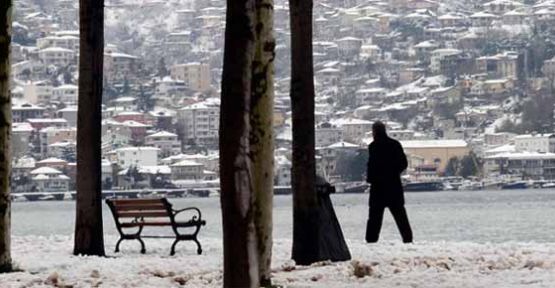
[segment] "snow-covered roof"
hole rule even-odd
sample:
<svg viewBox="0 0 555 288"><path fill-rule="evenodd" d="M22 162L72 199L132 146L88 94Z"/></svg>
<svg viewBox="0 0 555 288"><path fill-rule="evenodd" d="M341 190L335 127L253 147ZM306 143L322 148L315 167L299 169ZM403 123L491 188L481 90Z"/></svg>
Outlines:
<svg viewBox="0 0 555 288"><path fill-rule="evenodd" d="M530 152L509 152L505 153L502 153L491 156L485 157L487 159L493 159L506 158L510 160L540 160L544 159L555 160L555 153L550 153Z"/></svg>
<svg viewBox="0 0 555 288"><path fill-rule="evenodd" d="M343 141L342 141L335 143L328 146L326 147L331 149L344 148L358 148L359 146L355 144Z"/></svg>
<svg viewBox="0 0 555 288"><path fill-rule="evenodd" d="M18 123L12 123L12 132L16 133L19 132L31 132L34 130L30 123L22 122Z"/></svg>
<svg viewBox="0 0 555 288"><path fill-rule="evenodd" d="M537 134L525 134L517 135L513 138L518 139L522 139L539 138L548 138L555 137L555 134L547 133L539 133Z"/></svg>
<svg viewBox="0 0 555 288"><path fill-rule="evenodd" d="M165 165L157 165L155 166L139 166L137 167L137 171L142 174L164 174L168 175L171 174L171 170L169 166ZM125 175L129 172L129 167L118 172L118 175Z"/></svg>
<svg viewBox="0 0 555 288"><path fill-rule="evenodd" d="M515 152L516 150L516 149L515 145L507 144L505 145L503 145L484 151L485 154L488 155L504 153L511 152Z"/></svg>
<svg viewBox="0 0 555 288"><path fill-rule="evenodd" d="M131 151L156 151L160 150L159 148L148 146L142 146L138 147L124 147L113 150L116 152Z"/></svg>
<svg viewBox="0 0 555 288"><path fill-rule="evenodd" d="M42 160L36 163L40 164L44 164L59 163L67 163L67 161L65 160L53 157L49 158L47 158Z"/></svg>
<svg viewBox="0 0 555 288"><path fill-rule="evenodd" d="M340 127L346 125L370 125L373 123L369 121L361 119L353 118L342 118L338 119L334 119L330 121L330 123L336 126Z"/></svg>
<svg viewBox="0 0 555 288"><path fill-rule="evenodd" d="M483 11L479 11L481 12L477 12L471 15L470 14L470 18L499 18L499 16Z"/></svg>
<svg viewBox="0 0 555 288"><path fill-rule="evenodd" d="M468 146L467 142L463 140L456 139L450 140L452 139L442 139L440 140L411 140L401 141L403 148L463 148Z"/></svg>
<svg viewBox="0 0 555 288"><path fill-rule="evenodd" d="M171 165L173 167L193 166L202 166L203 164L194 161L188 160L183 160Z"/></svg>
<svg viewBox="0 0 555 288"><path fill-rule="evenodd" d="M30 174L35 175L42 174L46 175L53 174L62 174L62 172L54 168L44 166L33 170L30 173Z"/></svg>
<svg viewBox="0 0 555 288"><path fill-rule="evenodd" d="M146 136L147 138L160 137L177 137L177 134L172 133L167 131L162 131Z"/></svg>
<svg viewBox="0 0 555 288"><path fill-rule="evenodd" d="M122 121L122 125L129 127L140 128L146 128L151 126L132 120L128 120L123 122Z"/></svg>
<svg viewBox="0 0 555 288"><path fill-rule="evenodd" d="M74 53L74 51L72 50L60 47L49 47L47 48L46 48L39 50L39 53L51 52L60 53L58 52Z"/></svg>

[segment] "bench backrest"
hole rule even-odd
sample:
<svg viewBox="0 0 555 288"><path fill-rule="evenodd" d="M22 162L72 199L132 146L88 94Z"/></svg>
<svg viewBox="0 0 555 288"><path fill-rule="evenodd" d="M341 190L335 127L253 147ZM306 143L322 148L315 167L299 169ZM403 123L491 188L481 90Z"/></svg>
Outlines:
<svg viewBox="0 0 555 288"><path fill-rule="evenodd" d="M137 218L143 218L142 221L146 218L169 218L173 223L173 217L171 205L165 198L157 198L155 199L107 199L106 202L110 208L115 220L118 225L126 218L131 218L128 220L133 220Z"/></svg>

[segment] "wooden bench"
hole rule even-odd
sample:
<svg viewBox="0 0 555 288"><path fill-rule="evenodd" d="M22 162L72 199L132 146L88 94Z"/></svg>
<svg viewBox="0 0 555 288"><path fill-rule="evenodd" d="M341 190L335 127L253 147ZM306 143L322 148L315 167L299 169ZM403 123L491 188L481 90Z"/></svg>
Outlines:
<svg viewBox="0 0 555 288"><path fill-rule="evenodd" d="M174 255L176 244L180 241L194 241L197 246L197 252L200 256L202 252L202 246L196 237L202 225L206 225L206 221L202 220L201 213L199 209L195 207L191 207L178 210L174 210L171 203L165 198L158 198L156 199L107 199L106 202L112 212L120 238L117 242L114 252L119 252L119 245L124 240L138 240L141 245L141 254L146 252L145 245L142 238L175 238L171 248L170 255ZM171 226L175 236L154 236L150 235L142 236L141 234L145 226L157 227L166 226ZM180 221L176 220L176 216L180 213L185 211L189 211L194 215L187 221ZM191 233L185 234L177 230L187 228L193 229Z"/></svg>

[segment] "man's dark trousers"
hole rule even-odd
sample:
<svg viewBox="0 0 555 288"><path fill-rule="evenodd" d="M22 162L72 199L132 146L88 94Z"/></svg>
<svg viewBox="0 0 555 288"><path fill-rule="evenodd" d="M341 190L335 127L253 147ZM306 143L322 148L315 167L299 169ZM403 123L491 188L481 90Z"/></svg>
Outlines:
<svg viewBox="0 0 555 288"><path fill-rule="evenodd" d="M369 220L367 221L366 236L366 241L370 243L374 243L378 241L381 228L383 220L384 211L387 206L393 216L402 237L404 243L408 243L412 242L413 238L412 232L407 215L404 205L395 205L391 206L377 205L370 205L369 214Z"/></svg>

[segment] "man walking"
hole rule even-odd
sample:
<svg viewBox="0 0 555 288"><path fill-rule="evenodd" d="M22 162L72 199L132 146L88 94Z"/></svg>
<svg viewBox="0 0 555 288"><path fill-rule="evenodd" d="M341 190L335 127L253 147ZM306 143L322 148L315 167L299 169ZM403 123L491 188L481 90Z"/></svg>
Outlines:
<svg viewBox="0 0 555 288"><path fill-rule="evenodd" d="M408 166L407 160L400 143L387 135L385 125L381 122L377 121L372 125L373 141L369 146L369 157L367 171L367 182L371 184L369 207L369 218L367 222L366 237L366 241L370 243L374 243L378 241L382 223L384 211L387 206L394 218L402 237L404 243L410 243L413 239L412 232L404 205L404 198L402 185L400 175Z"/></svg>

